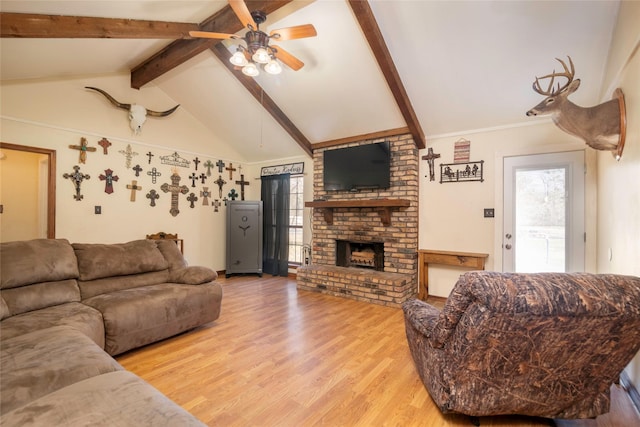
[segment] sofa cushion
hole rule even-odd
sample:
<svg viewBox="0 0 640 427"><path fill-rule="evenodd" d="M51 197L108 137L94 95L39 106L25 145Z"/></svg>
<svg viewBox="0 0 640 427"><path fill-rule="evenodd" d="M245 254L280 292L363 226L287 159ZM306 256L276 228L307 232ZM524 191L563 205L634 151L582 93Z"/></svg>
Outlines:
<svg viewBox="0 0 640 427"><path fill-rule="evenodd" d="M177 270L171 271L169 280L172 282L182 284L197 285L213 281L217 279L217 273L209 268L200 266L190 266Z"/></svg>
<svg viewBox="0 0 640 427"><path fill-rule="evenodd" d="M162 270L160 271L123 276L110 277L86 281L77 281L81 292L82 300L88 299L97 295L138 287L148 286L160 283L165 283L169 281L169 270Z"/></svg>
<svg viewBox="0 0 640 427"><path fill-rule="evenodd" d="M76 257L72 248L67 239L37 239L26 241L6 242L0 244L0 289L7 289L35 283L57 281L78 278L79 273Z"/></svg>
<svg viewBox="0 0 640 427"><path fill-rule="evenodd" d="M71 327L81 332L95 342L99 347L104 348L105 338L103 319L101 313L95 309L78 302L71 302L21 314L3 320L0 324L0 340L5 340L34 331L62 325Z"/></svg>
<svg viewBox="0 0 640 427"><path fill-rule="evenodd" d="M10 316L10 312L8 307L3 297L1 291L0 294L0 320Z"/></svg>
<svg viewBox="0 0 640 427"><path fill-rule="evenodd" d="M183 255L175 241L169 240L155 240L158 248L162 254L169 264L169 269L172 270L177 269L181 269L187 266L187 263Z"/></svg>
<svg viewBox="0 0 640 427"><path fill-rule="evenodd" d="M7 305L11 315L15 315L52 306L70 302L76 302L80 301L80 291L77 283L75 279L70 280L40 283L17 288L7 289L0 291L4 300Z"/></svg>
<svg viewBox="0 0 640 427"><path fill-rule="evenodd" d="M86 244L76 243L72 245L78 260L80 279L84 281L108 277L130 275L163 270L168 268L168 264L154 241L145 239L119 244Z"/></svg>
<svg viewBox="0 0 640 427"><path fill-rule="evenodd" d="M32 332L0 342L0 413L4 414L16 408L57 390L79 381L105 373L123 369L115 360L108 355L87 336L71 327L58 326Z"/></svg>
<svg viewBox="0 0 640 427"><path fill-rule="evenodd" d="M193 427L203 427L204 424L143 380L128 371L119 371L105 374L81 381L50 394L8 413L4 413L0 419L0 425L7 427L30 425L43 426L63 425L67 427L103 426L108 427L114 426Z"/></svg>
<svg viewBox="0 0 640 427"><path fill-rule="evenodd" d="M84 301L84 303L100 311L104 319L106 338L105 351L113 355L157 341L212 321L219 317L222 294L222 287L214 282L195 286L179 284L161 284L135 288L99 295Z"/></svg>

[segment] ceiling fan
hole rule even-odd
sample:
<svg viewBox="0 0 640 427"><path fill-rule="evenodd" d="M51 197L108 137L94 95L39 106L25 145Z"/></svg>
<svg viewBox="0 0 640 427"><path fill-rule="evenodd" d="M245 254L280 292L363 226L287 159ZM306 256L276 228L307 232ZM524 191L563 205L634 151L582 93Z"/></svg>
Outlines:
<svg viewBox="0 0 640 427"><path fill-rule="evenodd" d="M269 44L271 39L283 41L317 36L317 32L312 24L308 24L273 30L268 34L260 30L259 25L266 21L266 14L259 10L250 12L243 0L228 0L230 6L243 25L248 29L247 33L242 37L231 34L200 31L190 31L189 36L199 38L226 39L243 39L247 46L238 45L237 50L230 58L230 62L238 67L242 67L243 74L254 77L260 74L257 64L261 64L266 72L272 74L279 74L282 69L276 58L295 71L303 67L303 62L279 46Z"/></svg>

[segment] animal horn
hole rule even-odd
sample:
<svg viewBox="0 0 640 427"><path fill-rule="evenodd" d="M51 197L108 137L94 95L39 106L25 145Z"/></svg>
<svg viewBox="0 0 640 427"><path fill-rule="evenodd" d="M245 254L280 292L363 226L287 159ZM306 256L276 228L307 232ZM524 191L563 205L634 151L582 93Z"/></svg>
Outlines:
<svg viewBox="0 0 640 427"><path fill-rule="evenodd" d="M168 110L163 112L159 112L151 110L147 110L147 114L151 116L160 117L168 116L169 115L173 113L180 105L181 104L179 104L174 107Z"/></svg>
<svg viewBox="0 0 640 427"><path fill-rule="evenodd" d="M105 91L95 87L84 87L88 89L94 90L104 95L114 106L124 109L129 110L131 106L131 104L129 104L121 103L116 100L106 92Z"/></svg>

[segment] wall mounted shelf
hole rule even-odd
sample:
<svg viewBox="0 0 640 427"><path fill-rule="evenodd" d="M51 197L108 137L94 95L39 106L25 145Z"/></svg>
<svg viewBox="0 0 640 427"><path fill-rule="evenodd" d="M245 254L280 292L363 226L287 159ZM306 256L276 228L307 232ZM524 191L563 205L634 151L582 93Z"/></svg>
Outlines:
<svg viewBox="0 0 640 427"><path fill-rule="evenodd" d="M410 207L410 201L406 199L357 199L355 200L341 200L315 201L305 202L305 207L322 208L325 221L330 225L333 224L333 213L335 208L377 208L383 225L389 227L391 220L391 211L395 208Z"/></svg>

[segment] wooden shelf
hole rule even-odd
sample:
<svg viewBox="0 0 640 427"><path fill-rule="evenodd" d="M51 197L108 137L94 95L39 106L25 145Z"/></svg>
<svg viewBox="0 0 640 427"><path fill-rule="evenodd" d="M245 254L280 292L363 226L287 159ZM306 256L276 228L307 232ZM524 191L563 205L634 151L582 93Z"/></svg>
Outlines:
<svg viewBox="0 0 640 427"><path fill-rule="evenodd" d="M377 208L382 222L384 226L389 226L391 221L391 212L393 208L410 207L410 201L406 199L355 199L353 200L343 200L315 201L305 202L305 207L322 208L325 221L330 225L333 224L333 212L335 208Z"/></svg>

